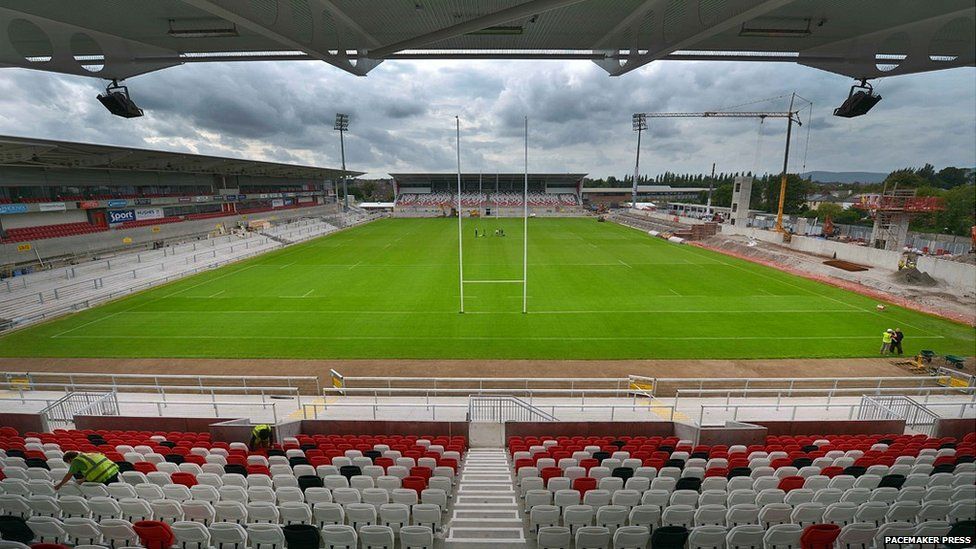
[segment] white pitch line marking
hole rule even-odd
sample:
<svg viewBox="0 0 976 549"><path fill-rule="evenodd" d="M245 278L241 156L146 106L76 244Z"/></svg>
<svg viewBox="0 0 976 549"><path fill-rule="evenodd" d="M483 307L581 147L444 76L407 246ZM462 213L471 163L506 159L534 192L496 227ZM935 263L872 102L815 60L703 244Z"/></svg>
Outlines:
<svg viewBox="0 0 976 549"><path fill-rule="evenodd" d="M518 279L516 280L464 280L463 283L523 283L524 280Z"/></svg>
<svg viewBox="0 0 976 549"><path fill-rule="evenodd" d="M673 289L672 288L668 288L670 292L677 296L681 296L681 294Z"/></svg>
<svg viewBox="0 0 976 549"><path fill-rule="evenodd" d="M462 340L494 340L517 341L523 340L538 341L566 341L566 336L551 337L483 336L312 336L229 335L225 334L203 335L149 335L134 334L130 335L62 335L58 337L81 339L227 339L314 340L426 340L439 341ZM619 337L574 337L573 340L582 341L669 340L696 341L703 340L875 340L876 336L800 336L796 337L778 336L730 336L680 337L631 335ZM945 339L945 336L914 336L913 339Z"/></svg>
<svg viewBox="0 0 976 549"><path fill-rule="evenodd" d="M633 267L627 263L622 260L618 259L618 262L627 267L632 269Z"/></svg>
<svg viewBox="0 0 976 549"><path fill-rule="evenodd" d="M307 291L302 297L304 298L307 297L314 292L314 289Z"/></svg>
<svg viewBox="0 0 976 549"><path fill-rule="evenodd" d="M207 297L209 298L213 298L225 292L227 290L221 290L217 292Z"/></svg>
<svg viewBox="0 0 976 549"><path fill-rule="evenodd" d="M281 266L280 265L279 270L284 269L291 266L295 265L298 262L293 262Z"/></svg>

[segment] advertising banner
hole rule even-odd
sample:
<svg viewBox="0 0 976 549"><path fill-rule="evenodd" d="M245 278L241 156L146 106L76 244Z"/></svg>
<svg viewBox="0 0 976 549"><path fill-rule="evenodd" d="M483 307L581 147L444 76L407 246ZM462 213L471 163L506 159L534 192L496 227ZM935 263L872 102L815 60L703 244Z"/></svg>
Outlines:
<svg viewBox="0 0 976 549"><path fill-rule="evenodd" d="M211 200L211 196L195 196L194 199L195 202L207 202Z"/></svg>
<svg viewBox="0 0 976 549"><path fill-rule="evenodd" d="M135 221L136 219L134 210L109 210L108 213L109 218L108 220L110 224L119 224L131 221Z"/></svg>
<svg viewBox="0 0 976 549"><path fill-rule="evenodd" d="M276 208L280 207L284 205L284 200L280 199L273 199L272 202L272 208Z"/></svg>
<svg viewBox="0 0 976 549"><path fill-rule="evenodd" d="M158 219L164 217L163 208L139 208L134 211L136 220L151 219Z"/></svg>
<svg viewBox="0 0 976 549"><path fill-rule="evenodd" d="M138 198L134 200L135 205L150 205L153 201L149 198Z"/></svg>
<svg viewBox="0 0 976 549"><path fill-rule="evenodd" d="M94 209L99 207L100 205L99 201L95 200L91 200L87 201L83 201L77 202L78 209Z"/></svg>
<svg viewBox="0 0 976 549"><path fill-rule="evenodd" d="M182 203L186 203L191 202L192 198L190 197L179 197L178 200L178 202Z"/></svg>
<svg viewBox="0 0 976 549"><path fill-rule="evenodd" d="M64 211L66 210L66 204L63 202L53 202L51 203L42 203L38 204L39 210L43 212Z"/></svg>
<svg viewBox="0 0 976 549"><path fill-rule="evenodd" d="M128 205L128 201L126 200L109 200L107 204L108 206L109 207L114 208L123 207Z"/></svg>
<svg viewBox="0 0 976 549"><path fill-rule="evenodd" d="M26 204L0 204L0 214L24 213L28 211L28 208Z"/></svg>

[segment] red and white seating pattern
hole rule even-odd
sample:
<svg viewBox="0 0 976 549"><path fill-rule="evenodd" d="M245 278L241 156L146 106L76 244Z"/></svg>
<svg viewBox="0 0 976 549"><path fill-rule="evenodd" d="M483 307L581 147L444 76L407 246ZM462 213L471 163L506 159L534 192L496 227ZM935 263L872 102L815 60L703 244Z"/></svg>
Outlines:
<svg viewBox="0 0 976 549"><path fill-rule="evenodd" d="M52 433L27 433L22 437L7 426L0 429L0 514L25 517L36 534L35 541L120 547L139 545L131 524L140 520L160 520L171 523L177 542L204 549L208 547L284 544L282 525L309 524L317 526L326 545L356 547L358 539L373 545L385 540L390 548L398 534L404 546L432 545L434 534L440 527L466 447L465 437L306 435L286 439L270 451L250 452L243 443L212 442L206 433L110 431L56 431ZM61 457L68 450L101 452L118 463L129 464L116 484L84 483L55 492L53 486L68 470Z"/></svg>
<svg viewBox="0 0 976 549"><path fill-rule="evenodd" d="M463 192L461 196L461 207L493 206L504 207L517 207L523 205L523 194L516 192ZM437 192L426 194L404 193L397 196L397 207L449 207L457 205L456 194L451 192ZM529 206L536 207L579 206L579 199L575 194L567 193L558 194L538 192L530 192L528 196Z"/></svg>
<svg viewBox="0 0 976 549"><path fill-rule="evenodd" d="M532 530L538 532L539 547L564 547L575 537L577 547L644 547L655 529L665 526L684 527L690 548L800 547L800 537L831 529L839 548L852 545L869 547L890 535L944 535L955 522L976 519L976 434L970 434L961 441L904 435L769 437L764 445L696 446L675 437L511 437L508 442L515 476Z"/></svg>

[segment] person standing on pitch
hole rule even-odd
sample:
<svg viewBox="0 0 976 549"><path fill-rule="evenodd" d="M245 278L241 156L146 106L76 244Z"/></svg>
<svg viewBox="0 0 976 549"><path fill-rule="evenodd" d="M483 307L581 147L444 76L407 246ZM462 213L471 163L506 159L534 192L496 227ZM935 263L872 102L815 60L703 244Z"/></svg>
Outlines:
<svg viewBox="0 0 976 549"><path fill-rule="evenodd" d="M892 335L892 339L891 352L901 356L903 354L902 341L904 336L900 329L896 328Z"/></svg>
<svg viewBox="0 0 976 549"><path fill-rule="evenodd" d="M893 339L893 329L889 329L883 332L882 339L882 344L880 352L883 355L891 352L891 348Z"/></svg>
<svg viewBox="0 0 976 549"><path fill-rule="evenodd" d="M73 477L77 477L77 482L93 482L107 485L118 482L119 466L101 453L81 453L74 451L68 451L62 457L63 461L69 465L68 471L59 483L54 486L54 490L58 490L63 486Z"/></svg>

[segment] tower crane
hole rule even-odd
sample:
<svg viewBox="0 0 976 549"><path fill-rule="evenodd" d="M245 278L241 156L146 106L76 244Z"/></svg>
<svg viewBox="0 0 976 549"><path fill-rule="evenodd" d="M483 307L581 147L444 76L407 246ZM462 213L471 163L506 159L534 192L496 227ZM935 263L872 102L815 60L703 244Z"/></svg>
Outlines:
<svg viewBox="0 0 976 549"><path fill-rule="evenodd" d="M787 118L787 128L783 167L781 175L779 200L775 230L779 232L785 232L782 225L784 204L787 185L787 176L792 130L794 124L801 126L800 110L794 110L795 101L798 97L794 92L791 97L788 111L716 111L694 112L667 112L635 113L634 118L634 131L641 131L646 128L646 124L643 120L647 118L758 118L762 120L769 118ZM635 173L634 184L634 192L636 195L637 183L637 177ZM638 120L642 121L639 125Z"/></svg>

